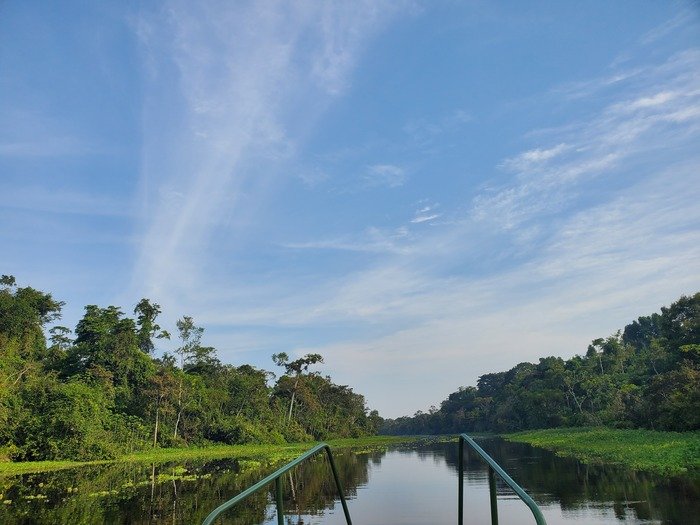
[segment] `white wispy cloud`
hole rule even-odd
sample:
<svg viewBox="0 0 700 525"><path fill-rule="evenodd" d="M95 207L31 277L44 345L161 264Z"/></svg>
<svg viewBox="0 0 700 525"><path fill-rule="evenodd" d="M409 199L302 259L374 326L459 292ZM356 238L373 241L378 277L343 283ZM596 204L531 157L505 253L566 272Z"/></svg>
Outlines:
<svg viewBox="0 0 700 525"><path fill-rule="evenodd" d="M682 145L698 132L700 119L700 51L689 50L672 57L660 66L648 67L639 82L626 91L624 98L612 101L592 118L538 135L541 140L553 136L567 140L554 146L542 146L526 151L504 161L501 166L516 172L514 182L478 195L473 202L473 216L481 220L493 220L506 229L514 228L535 217L559 211L574 201L581 185L589 182L635 156L652 151L662 152L673 144Z"/></svg>
<svg viewBox="0 0 700 525"><path fill-rule="evenodd" d="M301 242L289 242L281 245L286 248L297 249L334 250L380 253L408 253L411 249L410 244L406 242L409 234L406 228L401 227L390 230L382 229L375 227L370 227L359 235L348 235L334 238Z"/></svg>
<svg viewBox="0 0 700 525"><path fill-rule="evenodd" d="M592 96L608 89L613 89L626 81L633 80L645 72L645 68L641 67L633 67L614 71L598 78L568 82L556 86L551 89L551 93L557 95L562 95L569 99L578 99Z"/></svg>
<svg viewBox="0 0 700 525"><path fill-rule="evenodd" d="M439 401L461 385L473 384L480 374L550 354L568 356L583 351L591 338L611 333L633 319L700 288L700 185L688 185L700 172L700 157L689 153L700 130L697 119L698 96L695 52L680 53L660 65L646 67L643 82L622 92L586 118L559 129L533 135L544 143L512 156L500 166L514 171L513 179L505 186L475 199L470 219L429 229L426 234L411 239L410 251L385 253L384 258L361 270L323 281L322 285L294 293L255 309L209 309L212 321L272 326L319 326L343 324L354 327L346 337L316 345L300 344L294 352L322 352L335 379L351 383L388 416L396 416ZM530 247L527 257L515 264L503 264L484 253L492 238L502 233L483 227L484 220L493 221L515 240L521 236ZM412 388L402 390L402 405L386 398L384 384L398 374ZM453 267L484 259L494 263L472 274L449 271ZM592 201L571 206L583 182L594 183ZM415 217L435 215L432 204L420 204ZM570 211L553 223L547 219L554 209ZM675 148L672 156L664 153L671 144ZM547 236L538 236L538 228L546 228ZM626 176L624 183L611 182Z"/></svg>
<svg viewBox="0 0 700 525"><path fill-rule="evenodd" d="M648 108L664 104L676 98L677 94L668 91L664 91L650 96L644 96L623 105L627 111L632 111L638 109Z"/></svg>
<svg viewBox="0 0 700 525"><path fill-rule="evenodd" d="M427 222L431 221L440 217L440 214L431 214L429 215L418 215L411 220L410 222L416 224Z"/></svg>
<svg viewBox="0 0 700 525"><path fill-rule="evenodd" d="M331 178L327 171L322 170L318 168L313 168L311 169L307 169L299 170L298 177L306 187L313 188L327 181Z"/></svg>
<svg viewBox="0 0 700 525"><path fill-rule="evenodd" d="M569 356L583 351L591 338L611 333L638 315L654 311L683 293L694 293L700 286L700 211L694 204L700 196L700 188L687 188L687 180L699 172L700 158L688 163L674 165L617 195L609 202L583 210L570 217L528 263L505 272L474 278L466 276L445 278L426 272L423 265L395 261L356 277L339 290L336 298L323 307L331 315L365 316L375 322L400 323L382 336L298 349L298 353L314 350L328 356L327 361L342 381L362 376L362 389L372 402L398 416L395 406L383 405L380 376L387 367L399 367L407 382L419 377L441 379L417 381L408 393L405 406L424 407L443 398L460 385L473 384L479 374L512 366L517 362L551 354ZM425 250L444 241L439 236L426 241Z"/></svg>
<svg viewBox="0 0 700 525"><path fill-rule="evenodd" d="M691 9L682 9L676 15L661 23L638 39L637 45L620 53L610 64L607 73L597 78L567 82L552 88L551 93L563 95L571 99L588 97L597 94L603 94L608 90L613 89L626 81L633 82L644 77L649 70L656 66L648 64L624 67L627 63L639 56L640 52L649 54L648 46L654 46L659 41L670 36L674 32L687 32L695 35L697 28L697 12Z"/></svg>
<svg viewBox="0 0 700 525"><path fill-rule="evenodd" d="M502 162L501 166L505 169L515 171L522 171L539 166L569 150L571 148L566 144L563 143L547 149L542 149L538 148L526 151L517 155L516 157L510 158Z"/></svg>
<svg viewBox="0 0 700 525"><path fill-rule="evenodd" d="M287 268L262 273L253 283L235 277L216 286L199 286L205 277L198 256L223 220L234 227L260 203L259 194L277 185L274 176L250 167L268 156L285 159L295 152L295 117L323 110L324 104L346 88L359 49L382 19L371 5L362 17L329 6L321 24L317 10L295 6L282 13L251 5L227 13L173 3L168 31L151 33L156 75L163 75L159 62L174 58L184 111L173 118L182 125L173 129L148 129L144 158L144 190L148 221L135 276L158 290L175 290L203 325L246 330L245 342L230 345L236 351L249 343L264 350L279 342L278 331L306 329L312 334L333 326L344 328L318 343L298 342L290 352L322 352L334 379L366 393L370 404L392 417L438 401L461 385L473 384L478 375L549 354L568 356L584 350L589 338L608 334L629 321L700 287L699 185L688 187L688 181L697 176L700 160L693 157L681 164L673 155L657 152L672 147L686 155L698 131L698 55L693 50L633 71L613 71L602 88L592 81L579 94L624 87L588 116L557 129L541 130L525 138L532 143L499 164L513 176L504 184L478 195L464 220L411 230L411 220L435 221L433 205L421 204L403 228L369 228L355 234L282 244L286 249L351 251L372 254L352 269L315 271L290 277ZM378 186L397 187L406 182L405 167L385 163L368 166L365 173ZM514 249L493 240L533 243L526 256L512 260L492 251ZM570 207L585 184L597 179L600 184L589 201ZM309 33L324 43L321 54L309 53L303 45ZM386 397L387 380L401 393L401 402ZM547 221L554 209L570 212L556 221ZM568 93L560 92L562 100L577 102ZM650 153L658 153L653 163L646 163ZM318 257L311 251L292 255ZM152 99L151 111L160 109Z"/></svg>
<svg viewBox="0 0 700 525"><path fill-rule="evenodd" d="M427 199L423 199L419 201L420 207L415 212L414 217L410 221L410 223L415 224L419 224L433 221L441 217L443 215L440 213L436 213L435 209L439 208L439 204L435 203L427 204L429 202Z"/></svg>
<svg viewBox="0 0 700 525"><path fill-rule="evenodd" d="M166 3L165 7L143 15L134 25L149 72L145 110L144 148L141 183L141 199L144 216L142 245L134 271L134 287L157 297L168 291L187 295L203 277L198 268L211 236L219 224L226 223L229 231L255 213L256 194L265 193L275 184L275 177L286 177L273 164L294 154L295 140L349 82L349 75L366 42L398 7L374 2L279 5L255 2L234 4L214 1L193 4L175 0ZM390 168L379 168L376 175L396 184L401 176ZM162 195L182 194L176 205ZM253 167L267 162L265 172ZM164 129L163 120L175 124Z"/></svg>
<svg viewBox="0 0 700 525"><path fill-rule="evenodd" d="M378 186L383 186L391 188L402 186L406 180L406 171L402 167L390 164L376 164L374 165L368 166L365 178L367 185L371 187Z"/></svg>
<svg viewBox="0 0 700 525"><path fill-rule="evenodd" d="M333 2L319 11L315 5L306 16L310 16L312 24L318 25L318 41L320 52L316 53L311 69L313 77L319 80L328 92L334 94L342 93L349 81L347 77L355 65L358 54L366 44L368 33L384 22L389 14L402 6L401 2L397 3L363 1L358 3Z"/></svg>
<svg viewBox="0 0 700 525"><path fill-rule="evenodd" d="M640 39L640 44L645 45L652 45L677 30L687 28L690 22L697 17L697 12L695 12L691 9L683 9L676 15L660 24L643 35Z"/></svg>

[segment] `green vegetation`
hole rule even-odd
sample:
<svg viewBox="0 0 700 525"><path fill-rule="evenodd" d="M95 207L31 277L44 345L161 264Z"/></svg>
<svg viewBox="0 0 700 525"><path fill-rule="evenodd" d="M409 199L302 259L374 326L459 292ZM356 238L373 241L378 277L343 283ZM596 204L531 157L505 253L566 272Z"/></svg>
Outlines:
<svg viewBox="0 0 700 525"><path fill-rule="evenodd" d="M178 344L173 355L154 356L157 341L170 338L170 333L157 324L160 306L144 298L133 309L135 318L127 317L118 307L89 305L73 332L64 326L52 326L48 343L43 330L60 318L63 304L47 293L28 287L19 287L12 275L0 277L0 461L60 461L70 467L72 462L137 457L140 451L159 456L161 447L192 450L217 444L280 444L374 435L381 420L376 411L368 411L363 396L309 369L322 361L321 355L311 354L292 361L283 353L274 355L274 360L285 372L274 382L275 374L245 364L238 366L221 364L214 348L202 344L203 330L187 315L176 322Z"/></svg>
<svg viewBox="0 0 700 525"><path fill-rule="evenodd" d="M637 429L633 430L626 430L603 428L566 428L519 432L503 436L508 440L526 443L555 451L558 455L573 457L587 463L605 462L622 464L636 470L649 471L664 475L675 475L691 472L695 474L700 473L700 432L663 432Z"/></svg>
<svg viewBox="0 0 700 525"><path fill-rule="evenodd" d="M134 307L132 319L115 306L88 305L74 332L57 324L63 304L44 292L17 285L13 276L0 277L0 473L36 472L115 460L160 462L191 458L244 457L279 459L295 456L314 441L371 436L381 427L385 434L418 435L470 432L512 432L536 428L587 427L689 431L700 429L700 293L679 300L659 313L639 318L614 335L593 341L585 354L567 359L544 357L537 364L521 363L508 371L481 375L476 387L464 387L427 413L386 421L367 409L363 396L311 370L324 359L316 353L292 359L284 352L272 356L282 375L245 365L224 365L218 360L215 349L202 343L204 330L185 315L174 326L178 343L173 353L155 357L156 343L172 336L157 323L161 307L144 298ZM571 432L542 434L542 446L558 435L562 442L553 442L558 451L576 453L578 457L623 462L636 468L656 468L668 473L697 468L697 434L651 433L618 433L587 429L582 445L574 444ZM638 455L623 455L628 441ZM356 440L334 442L338 446L356 446ZM43 331L50 325L48 342Z"/></svg>
<svg viewBox="0 0 700 525"><path fill-rule="evenodd" d="M644 428L656 430L690 431L700 429L700 292L690 297L683 297L659 313L639 318L612 336L593 340L585 355L577 355L567 360L557 357L540 358L539 363L520 363L508 371L486 374L480 377L476 387L464 387L444 400L439 409L434 407L427 413L418 412L413 416L386 421L380 432L388 434L432 434L487 431L504 432L543 428L601 426L613 428Z"/></svg>
<svg viewBox="0 0 700 525"><path fill-rule="evenodd" d="M192 460L233 459L245 458L254 462L274 463L294 458L314 446L316 442L276 445L218 445L203 447L150 449L122 456L118 458L109 460L75 461L44 461L0 462L0 477L22 474L45 472L85 466L123 463L127 462L157 464ZM365 451L382 449L389 445L414 442L422 438L405 436L368 436L360 438L345 438L327 441L334 448L347 448Z"/></svg>
<svg viewBox="0 0 700 525"><path fill-rule="evenodd" d="M171 461L173 454L164 450L156 457L165 461L122 461L22 476L0 476L0 524L48 523L92 524L97 523L201 523L207 514L224 501L247 488L277 468L279 461L287 461L289 450L270 456L269 450L288 448L286 445L267 447L244 445L233 447L217 447L253 453L268 453L268 457L194 458ZM338 496L327 461L323 455L317 455L284 477L283 484L285 506L290 520L298 508L314 514L332 508ZM358 487L367 483L372 461L382 457L389 441L361 438L352 442L357 447L374 442L372 453L356 455L334 446L334 455L343 487L349 498L355 496ZM269 497L274 488L272 483L267 489L255 494L226 516L226 523L245 525L265 522L269 512ZM311 444L303 444L305 450Z"/></svg>

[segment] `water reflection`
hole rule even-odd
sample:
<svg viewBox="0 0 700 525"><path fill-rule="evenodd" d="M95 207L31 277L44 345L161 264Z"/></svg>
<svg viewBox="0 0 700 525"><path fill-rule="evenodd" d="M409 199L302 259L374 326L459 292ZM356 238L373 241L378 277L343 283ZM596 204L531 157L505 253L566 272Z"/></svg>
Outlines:
<svg viewBox="0 0 700 525"><path fill-rule="evenodd" d="M60 523L81 524L104 523L160 524L200 523L213 508L266 475L276 467L250 460L218 460L158 465L133 464L105 465L49 473L0 478L0 524ZM700 523L700 480L690 477L667 479L610 466L587 466L570 459L559 458L549 452L492 438L480 443L541 505L549 524L570 523L600 524L639 523L685 524ZM457 443L432 443L358 452L336 451L336 461L353 519L357 525L456 523ZM285 522L290 525L339 524L345 523L326 457L318 456L284 477ZM467 523L489 523L487 469L475 455L468 454L465 467L465 519ZM257 493L226 516L222 523L241 525L276 523L271 486L269 491ZM499 486L499 516L502 523L532 523L528 509L503 486Z"/></svg>

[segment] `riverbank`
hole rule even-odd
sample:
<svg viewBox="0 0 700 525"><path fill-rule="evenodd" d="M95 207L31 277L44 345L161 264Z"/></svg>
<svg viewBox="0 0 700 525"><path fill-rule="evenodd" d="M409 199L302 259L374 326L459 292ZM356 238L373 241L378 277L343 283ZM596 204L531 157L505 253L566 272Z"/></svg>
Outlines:
<svg viewBox="0 0 700 525"><path fill-rule="evenodd" d="M115 459L87 461L80 462L72 461L0 462L0 476L6 476L53 471L90 465L111 464L122 462L161 463L198 459L247 458L266 461L271 463L295 458L319 442L307 442L278 445L273 444L223 445L216 445L204 447L170 448L161 448L142 451L136 453L125 455ZM372 448L415 441L422 438L405 436L370 436L361 438L331 440L327 441L333 448Z"/></svg>
<svg viewBox="0 0 700 525"><path fill-rule="evenodd" d="M612 463L624 465L633 469L652 472L667 476L687 474L700 475L700 432L665 432L646 430L627 430L603 428L564 428L520 432L503 436L506 440L526 443L553 451L558 455L572 457L586 463Z"/></svg>

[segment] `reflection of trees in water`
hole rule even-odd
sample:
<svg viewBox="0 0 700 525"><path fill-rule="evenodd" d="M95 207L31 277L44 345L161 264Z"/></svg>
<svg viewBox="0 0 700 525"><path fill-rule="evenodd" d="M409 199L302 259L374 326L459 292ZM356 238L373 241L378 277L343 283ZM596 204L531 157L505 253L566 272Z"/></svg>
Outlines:
<svg viewBox="0 0 700 525"><path fill-rule="evenodd" d="M260 466L247 461L215 460L204 463L190 462L183 465L115 464L0 479L0 491L3 500L12 500L11 504L0 504L0 523L9 525L69 523L74 524L111 523L155 524L160 523L200 523L211 510L272 472L278 465ZM667 524L686 523L700 515L700 480L691 477L668 479L611 466L585 465L524 444L510 443L497 439L482 441L482 446L523 486L542 504L557 504L570 513L598 503L606 507L612 504L617 517L635 516L639 519L655 519ZM283 489L287 524L302 524L304 515L317 515L336 505L337 491L326 457L320 455L284 476ZM359 454L340 449L334 453L346 497L356 497L358 488L368 482L370 466L379 466L386 452L375 451ZM244 525L263 522L274 515L274 484L269 489L255 494L227 513L221 523ZM457 466L457 443L427 444L418 448L391 448L396 453L417 456L423 460L444 463L456 472ZM466 479L485 484L486 466L473 454L466 454Z"/></svg>
<svg viewBox="0 0 700 525"><path fill-rule="evenodd" d="M0 505L0 523L7 524L42 523L69 523L73 524L118 523L150 524L157 523L200 523L213 508L260 479L260 469L241 470L236 461L218 461L201 465L188 465L187 471L180 465L121 464L79 468L48 473L21 476L0 480L0 492L5 500L11 500L12 504ZM248 524L263 521L268 495L261 493L251 497L232 523Z"/></svg>
<svg viewBox="0 0 700 525"><path fill-rule="evenodd" d="M618 519L633 516L643 520L655 519L670 524L688 523L688 511L700 511L700 479L691 477L675 478L665 478L612 465L587 465L571 458L561 458L548 451L519 443L513 443L494 438L482 441L481 445L517 482L532 494L536 494L535 500L544 505L556 503L565 511L575 511L596 502L611 504ZM473 452L465 455L465 479L486 479L487 467ZM436 454L444 455L447 464L457 471L458 449L456 442L434 445ZM499 485L499 494L511 494L509 487Z"/></svg>
<svg viewBox="0 0 700 525"><path fill-rule="evenodd" d="M333 508L338 498L338 493L327 458L319 455L312 460L299 465L294 471L285 476L283 484L284 504L286 513L290 515L296 515L296 520L287 519L291 523L303 523L301 515L317 515L328 509ZM334 457L346 499L357 496L357 488L367 483L369 478L368 469L371 456L367 454L355 454L345 451L334 452ZM380 460L377 458L372 462Z"/></svg>
<svg viewBox="0 0 700 525"><path fill-rule="evenodd" d="M204 463L187 463L183 465L155 465L132 463L96 466L0 479L0 491L3 500L10 500L12 504L0 504L0 523L10 525L30 523L69 523L73 524L116 523L150 524L163 523L199 523L216 507L260 480L279 465L248 468L245 461L217 460ZM318 456L311 461L303 464L286 476L283 483L286 514L316 514L333 507L338 494L326 456ZM222 523L241 525L260 523L270 518L275 509L268 504L274 501L274 484L267 490L256 493L226 514ZM358 485L367 483L370 456L345 453L334 454L346 497L356 496Z"/></svg>

